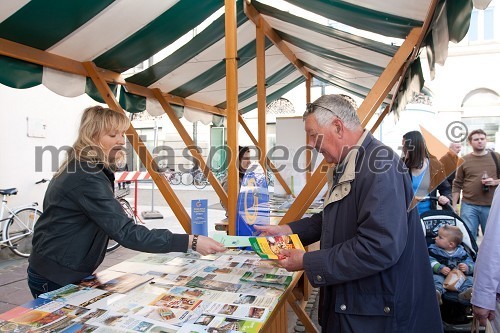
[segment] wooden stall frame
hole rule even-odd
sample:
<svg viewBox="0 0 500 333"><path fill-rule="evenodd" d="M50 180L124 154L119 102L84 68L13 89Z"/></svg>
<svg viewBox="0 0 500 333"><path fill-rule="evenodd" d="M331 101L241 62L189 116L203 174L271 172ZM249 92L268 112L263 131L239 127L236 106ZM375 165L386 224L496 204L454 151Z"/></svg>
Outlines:
<svg viewBox="0 0 500 333"><path fill-rule="evenodd" d="M225 0L225 33L226 75L227 127L227 147L234 153L229 154L230 158L228 165L228 204L227 208L228 218L228 235L236 235L237 200L239 192L238 159L238 154L233 152L238 151L238 100L238 80L237 76L238 68L237 43L236 3L232 0Z"/></svg>
<svg viewBox="0 0 500 333"><path fill-rule="evenodd" d="M265 62L265 35L263 26L260 22L256 26L256 61L257 83L258 129L258 141L257 145L259 152L259 161L264 170L265 174L267 175L266 161L267 145L267 139L266 132L267 134L266 121L266 91Z"/></svg>
<svg viewBox="0 0 500 333"><path fill-rule="evenodd" d="M278 181L283 187L287 194L292 194L291 190L288 185L280 174L278 170L271 160L266 155L265 163L266 163L263 167L266 165L272 170L274 175ZM257 140L250 130L244 119L240 114L238 118L241 125L246 132L249 137L255 145L259 144Z"/></svg>
<svg viewBox="0 0 500 333"><path fill-rule="evenodd" d="M159 89L153 89L153 94L158 100L162 107L164 111L167 115L191 153L194 158L199 162L200 168L208 179L212 185L215 191L224 205L227 206L228 202L228 198L227 194L213 173L207 165L207 164L200 152L196 148L195 144L193 140L176 115L170 104L162 94Z"/></svg>

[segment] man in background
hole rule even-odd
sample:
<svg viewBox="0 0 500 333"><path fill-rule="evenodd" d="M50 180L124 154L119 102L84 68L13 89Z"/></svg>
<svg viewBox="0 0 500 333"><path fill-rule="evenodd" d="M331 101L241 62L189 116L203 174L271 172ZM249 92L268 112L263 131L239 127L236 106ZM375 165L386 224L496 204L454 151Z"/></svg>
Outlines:
<svg viewBox="0 0 500 333"><path fill-rule="evenodd" d="M486 148L486 134L482 129L478 129L471 132L468 137L468 141L474 151L463 157L464 163L457 170L452 189L453 208L457 213L457 204L462 191L462 199L460 215L475 238L477 238L479 226L484 234L494 192L499 183L500 169L498 162L500 158L498 153L488 151Z"/></svg>

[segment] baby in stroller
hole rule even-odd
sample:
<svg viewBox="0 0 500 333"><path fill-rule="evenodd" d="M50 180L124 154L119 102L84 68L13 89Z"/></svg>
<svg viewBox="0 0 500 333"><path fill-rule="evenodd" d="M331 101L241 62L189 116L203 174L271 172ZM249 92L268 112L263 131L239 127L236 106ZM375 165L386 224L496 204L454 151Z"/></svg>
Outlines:
<svg viewBox="0 0 500 333"><path fill-rule="evenodd" d="M462 242L457 241L457 244L461 246L468 254L474 263L477 255L478 247L472 234L462 219L451 210L430 210L420 215L423 230L428 246L436 243L436 239L439 235L439 230L446 225L458 227L463 235ZM472 308L467 300L469 292L461 295L466 297L463 300L458 297L459 292L455 291L443 291L442 298L443 304L440 309L443 322L444 332L451 332L455 333L464 332L471 333L472 313ZM440 264L450 267L456 267L463 261L459 260L453 265L444 262ZM434 197L430 197L431 200L438 200ZM469 273L473 273L473 266Z"/></svg>
<svg viewBox="0 0 500 333"><path fill-rule="evenodd" d="M444 283L446 278L455 267L465 275L465 280L459 280L452 290L458 292L458 300L465 304L469 304L472 293L474 262L470 254L464 248L461 244L463 239L463 233L458 227L445 224L439 228L434 244L430 244L428 248L429 252L430 262L433 272L434 281L436 289L436 294L440 305L442 305L442 295L447 292Z"/></svg>

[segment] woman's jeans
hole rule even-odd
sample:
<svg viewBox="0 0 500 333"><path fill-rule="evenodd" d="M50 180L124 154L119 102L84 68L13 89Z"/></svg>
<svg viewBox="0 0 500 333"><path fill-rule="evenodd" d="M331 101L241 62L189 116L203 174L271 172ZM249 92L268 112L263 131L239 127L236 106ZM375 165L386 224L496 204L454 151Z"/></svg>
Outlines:
<svg viewBox="0 0 500 333"><path fill-rule="evenodd" d="M41 294L61 288L62 286L55 283L38 274L32 269L28 266L27 270L28 278L27 280L29 288L34 298L36 298Z"/></svg>

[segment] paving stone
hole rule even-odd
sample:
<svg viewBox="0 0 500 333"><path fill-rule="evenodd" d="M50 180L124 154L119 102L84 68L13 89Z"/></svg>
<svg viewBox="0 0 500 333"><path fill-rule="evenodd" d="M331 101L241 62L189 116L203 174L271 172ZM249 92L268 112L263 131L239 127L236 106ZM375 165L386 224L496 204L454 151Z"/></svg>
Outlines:
<svg viewBox="0 0 500 333"><path fill-rule="evenodd" d="M305 327L303 326L296 325L295 327L295 331L298 332L305 332Z"/></svg>

